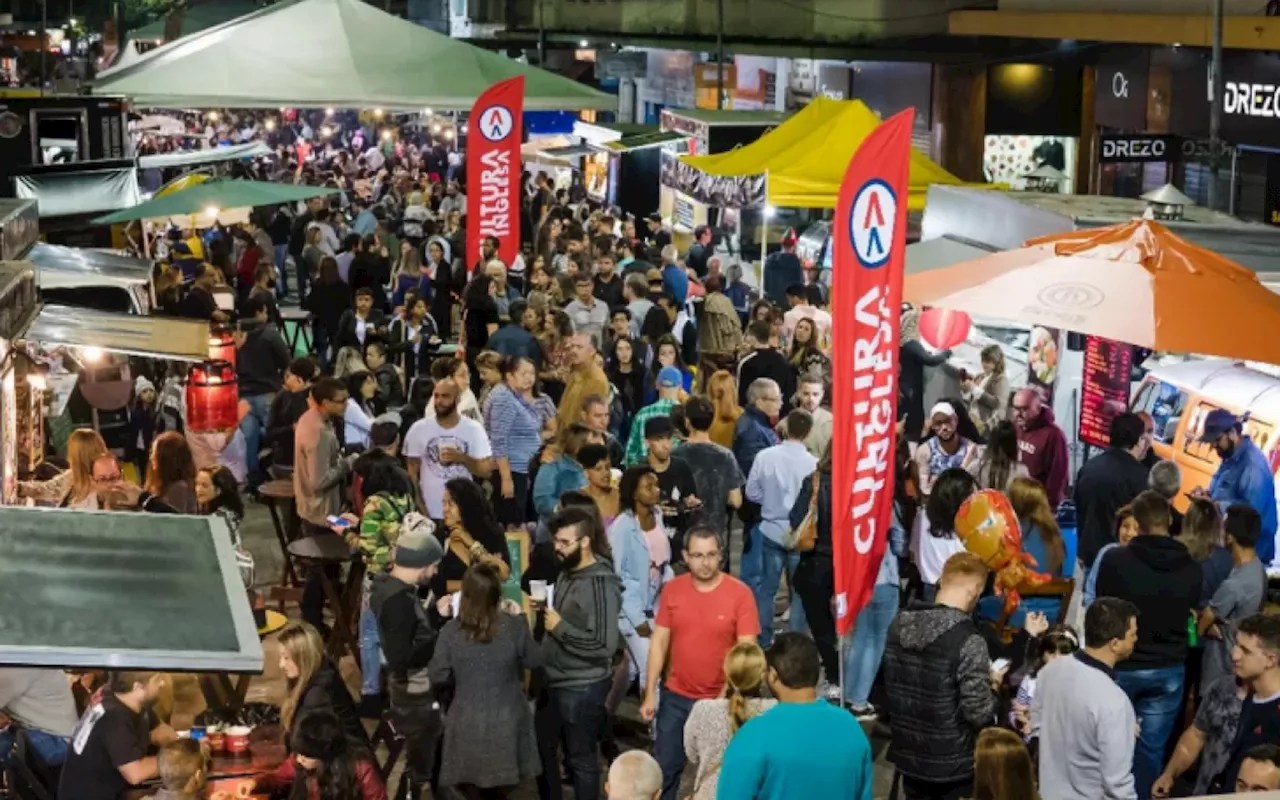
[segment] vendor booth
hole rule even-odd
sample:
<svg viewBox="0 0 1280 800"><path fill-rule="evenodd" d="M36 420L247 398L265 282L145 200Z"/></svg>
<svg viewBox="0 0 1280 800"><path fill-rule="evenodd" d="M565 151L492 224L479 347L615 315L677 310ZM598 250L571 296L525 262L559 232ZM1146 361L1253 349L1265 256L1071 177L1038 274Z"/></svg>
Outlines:
<svg viewBox="0 0 1280 800"><path fill-rule="evenodd" d="M640 219L660 208L660 179L663 154L678 155L688 152L691 139L685 132L673 130L664 131L654 126L593 124L578 122L573 130L589 148L583 158L584 185L589 199L619 209L624 216Z"/></svg>
<svg viewBox="0 0 1280 800"><path fill-rule="evenodd" d="M1028 381L1057 384L1052 400L1057 420L1077 446L1072 448L1073 472L1087 455L1084 445L1104 446L1111 417L1128 407L1131 369L1143 351L1211 355L1274 364L1280 362L1280 343L1272 333L1280 323L1280 298L1258 279L1255 273L1218 253L1196 245L1154 220L1137 219L1107 227L1071 231L1029 240L1025 246L956 264L905 276L904 300L919 305L959 311L1028 328ZM1217 462L1213 452L1195 451L1211 473ZM1162 414L1180 419L1180 412Z"/></svg>
<svg viewBox="0 0 1280 800"><path fill-rule="evenodd" d="M67 247L36 242L25 257L36 267L43 300L47 302L144 316L150 314L155 305L153 279L155 263L150 260L121 255L108 251Z"/></svg>

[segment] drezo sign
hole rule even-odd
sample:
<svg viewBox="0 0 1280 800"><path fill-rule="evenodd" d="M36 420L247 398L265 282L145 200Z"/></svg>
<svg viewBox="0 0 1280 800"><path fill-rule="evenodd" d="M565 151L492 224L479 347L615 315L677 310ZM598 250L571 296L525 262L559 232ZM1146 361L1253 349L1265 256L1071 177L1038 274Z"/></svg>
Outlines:
<svg viewBox="0 0 1280 800"><path fill-rule="evenodd" d="M1100 135L1099 163L1134 163L1171 161L1179 151L1173 136L1132 134Z"/></svg>

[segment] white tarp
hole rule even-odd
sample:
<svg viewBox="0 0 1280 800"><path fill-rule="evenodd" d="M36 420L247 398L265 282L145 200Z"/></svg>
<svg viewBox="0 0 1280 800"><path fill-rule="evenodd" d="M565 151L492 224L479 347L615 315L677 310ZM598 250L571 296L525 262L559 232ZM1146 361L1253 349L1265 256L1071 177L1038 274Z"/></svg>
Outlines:
<svg viewBox="0 0 1280 800"><path fill-rule="evenodd" d="M220 162L271 155L273 151L265 142L256 141L250 143L229 145L201 150L185 150L155 155L143 156L138 159L138 168L143 169L158 169L188 167Z"/></svg>
<svg viewBox="0 0 1280 800"><path fill-rule="evenodd" d="M37 200L40 218L46 218L90 214L100 214L128 208L142 202L142 195L138 185L136 169L93 170L14 176L15 193L18 198Z"/></svg>

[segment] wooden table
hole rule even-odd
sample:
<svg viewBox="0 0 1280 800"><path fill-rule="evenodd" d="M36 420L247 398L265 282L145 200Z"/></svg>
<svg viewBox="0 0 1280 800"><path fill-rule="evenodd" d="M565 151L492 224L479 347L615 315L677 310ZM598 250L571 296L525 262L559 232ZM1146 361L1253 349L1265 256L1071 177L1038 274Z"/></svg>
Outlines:
<svg viewBox="0 0 1280 800"><path fill-rule="evenodd" d="M268 508L282 552L282 570L281 585L300 586L291 558L289 547L294 538L296 510L294 487L291 479L279 479L263 483L259 488L259 494ZM287 503L287 512L289 516L288 529L283 522L278 504Z"/></svg>
<svg viewBox="0 0 1280 800"><path fill-rule="evenodd" d="M354 548L341 536L335 533L325 533L310 536L291 542L288 547L290 553L304 569L318 573L327 602L334 617L334 623L328 644L329 653L336 663L347 653L359 661L356 625L360 609L365 569L359 550ZM340 567L349 564L347 578L338 585L331 579L326 568Z"/></svg>
<svg viewBox="0 0 1280 800"><path fill-rule="evenodd" d="M207 778L209 782L203 796L212 800L221 800L229 794L230 798L236 798L237 787L247 779L274 772L289 757L279 725L263 725L251 733L250 750L247 756L231 756L225 753L216 753L211 756ZM160 782L156 779L126 793L130 800L138 800L152 796ZM268 798L266 794L250 796L255 800Z"/></svg>

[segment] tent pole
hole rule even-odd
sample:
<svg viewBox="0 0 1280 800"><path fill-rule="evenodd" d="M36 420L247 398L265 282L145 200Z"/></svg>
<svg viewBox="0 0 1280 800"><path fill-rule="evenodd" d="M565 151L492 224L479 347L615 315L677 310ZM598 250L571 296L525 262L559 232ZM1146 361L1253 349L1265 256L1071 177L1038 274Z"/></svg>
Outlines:
<svg viewBox="0 0 1280 800"><path fill-rule="evenodd" d="M544 11L545 0L538 0L538 50L539 68L546 69L545 55L546 49L546 35Z"/></svg>
<svg viewBox="0 0 1280 800"><path fill-rule="evenodd" d="M768 171L764 173L765 202L762 212L761 235L760 239L761 251L759 266L756 273L756 283L763 297L763 277L764 265L767 258L767 249L769 218L768 186L769 182Z"/></svg>
<svg viewBox="0 0 1280 800"><path fill-rule="evenodd" d="M724 46L724 0L717 0L717 28L716 37L717 59L717 96L716 107L719 111L724 109L724 63L725 59Z"/></svg>
<svg viewBox="0 0 1280 800"><path fill-rule="evenodd" d="M41 5L41 27L39 40L41 49L40 58L40 74L41 78L40 97L45 95L47 79L47 31L48 27L47 6L47 0L42 0Z"/></svg>

